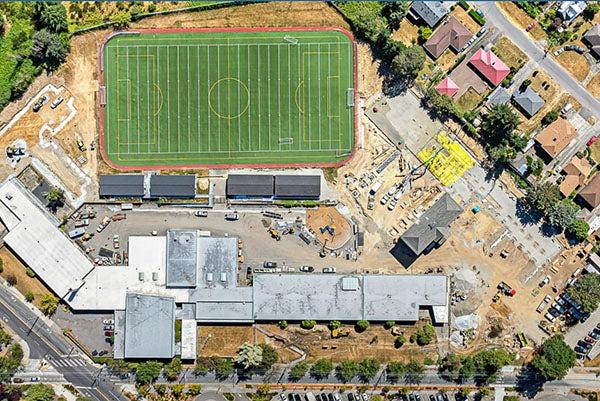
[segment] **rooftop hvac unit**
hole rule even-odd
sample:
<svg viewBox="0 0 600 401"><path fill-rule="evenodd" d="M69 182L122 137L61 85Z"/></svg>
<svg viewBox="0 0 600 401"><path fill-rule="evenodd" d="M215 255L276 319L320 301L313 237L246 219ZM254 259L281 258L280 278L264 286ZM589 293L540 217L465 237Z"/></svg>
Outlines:
<svg viewBox="0 0 600 401"><path fill-rule="evenodd" d="M206 281L208 282L212 282L213 280L213 273L210 272L206 274Z"/></svg>
<svg viewBox="0 0 600 401"><path fill-rule="evenodd" d="M152 275L152 279L153 281L157 281L158 279L158 274L157 272L153 272Z"/></svg>
<svg viewBox="0 0 600 401"><path fill-rule="evenodd" d="M220 275L220 281L222 282L226 282L227 280L227 273L223 272Z"/></svg>
<svg viewBox="0 0 600 401"><path fill-rule="evenodd" d="M144 281L144 272L140 272L139 271L138 276L139 281Z"/></svg>

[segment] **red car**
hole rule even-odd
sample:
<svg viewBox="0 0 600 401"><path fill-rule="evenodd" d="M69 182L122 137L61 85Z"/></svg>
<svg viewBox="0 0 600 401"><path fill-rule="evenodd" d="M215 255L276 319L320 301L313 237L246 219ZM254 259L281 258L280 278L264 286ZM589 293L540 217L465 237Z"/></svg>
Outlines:
<svg viewBox="0 0 600 401"><path fill-rule="evenodd" d="M595 135L593 136L588 140L587 145L588 147L592 145L597 141L598 137Z"/></svg>
<svg viewBox="0 0 600 401"><path fill-rule="evenodd" d="M528 32L535 26L535 22L531 22L526 28L526 32Z"/></svg>

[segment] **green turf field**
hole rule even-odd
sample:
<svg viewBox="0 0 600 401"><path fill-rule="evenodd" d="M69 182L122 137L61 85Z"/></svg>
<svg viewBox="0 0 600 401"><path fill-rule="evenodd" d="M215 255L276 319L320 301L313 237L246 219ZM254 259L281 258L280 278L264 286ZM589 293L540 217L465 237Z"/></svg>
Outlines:
<svg viewBox="0 0 600 401"><path fill-rule="evenodd" d="M110 161L121 166L244 164L332 163L344 160L351 152L354 145L353 68L353 46L351 40L339 31L273 32L251 32L131 34L115 36L106 43L103 52L105 94L104 151Z"/></svg>

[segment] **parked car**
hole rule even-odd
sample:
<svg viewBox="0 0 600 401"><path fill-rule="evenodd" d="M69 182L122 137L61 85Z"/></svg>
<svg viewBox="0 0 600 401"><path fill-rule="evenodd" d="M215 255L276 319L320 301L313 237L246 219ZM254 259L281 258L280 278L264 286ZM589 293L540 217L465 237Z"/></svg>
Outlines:
<svg viewBox="0 0 600 401"><path fill-rule="evenodd" d="M263 264L263 268L277 268L277 262L267 261L266 260Z"/></svg>
<svg viewBox="0 0 600 401"><path fill-rule="evenodd" d="M578 345L579 346L575 346L574 349L576 353L581 353L585 354L589 351L588 350Z"/></svg>
<svg viewBox="0 0 600 401"><path fill-rule="evenodd" d="M199 211L195 211L194 214L197 217L208 217L208 211L202 210L197 210Z"/></svg>
<svg viewBox="0 0 600 401"><path fill-rule="evenodd" d="M64 100L64 98L60 96L59 95L50 105L51 109L54 109L60 105Z"/></svg>
<svg viewBox="0 0 600 401"><path fill-rule="evenodd" d="M239 214L235 213L228 213L224 215L225 219L225 220L234 221L239 220L240 217Z"/></svg>
<svg viewBox="0 0 600 401"><path fill-rule="evenodd" d="M304 272L312 272L314 271L314 267L310 266L301 266L299 269L299 271Z"/></svg>
<svg viewBox="0 0 600 401"><path fill-rule="evenodd" d="M103 319L103 324L108 325L114 324L114 320L112 319L105 319L104 321Z"/></svg>
<svg viewBox="0 0 600 401"><path fill-rule="evenodd" d="M487 30L487 28L486 27L482 27L477 33L477 37L481 37Z"/></svg>
<svg viewBox="0 0 600 401"><path fill-rule="evenodd" d="M322 272L325 273L336 273L336 268L334 267L326 267L322 269Z"/></svg>
<svg viewBox="0 0 600 401"><path fill-rule="evenodd" d="M539 284L540 289L542 287L543 287L550 282L550 278L551 279L549 275L546 275L543 279Z"/></svg>
<svg viewBox="0 0 600 401"><path fill-rule="evenodd" d="M588 147L591 146L597 141L598 137L595 135L593 136L587 141L587 145Z"/></svg>
<svg viewBox="0 0 600 401"><path fill-rule="evenodd" d="M529 32L535 25L535 21L531 22L531 23L527 25L526 30L526 32Z"/></svg>

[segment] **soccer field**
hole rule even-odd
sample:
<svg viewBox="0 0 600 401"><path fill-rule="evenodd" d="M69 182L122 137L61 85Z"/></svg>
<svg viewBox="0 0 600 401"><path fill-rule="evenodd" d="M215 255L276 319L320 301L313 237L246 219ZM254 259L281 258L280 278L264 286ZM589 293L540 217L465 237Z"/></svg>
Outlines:
<svg viewBox="0 0 600 401"><path fill-rule="evenodd" d="M354 43L346 33L336 30L255 30L237 31L168 32L147 31L115 35L106 42L102 51L103 76L100 97L103 154L109 163L117 168L170 167L176 168L200 166L231 165L279 166L292 165L321 166L339 164L351 155L355 141L354 74Z"/></svg>

